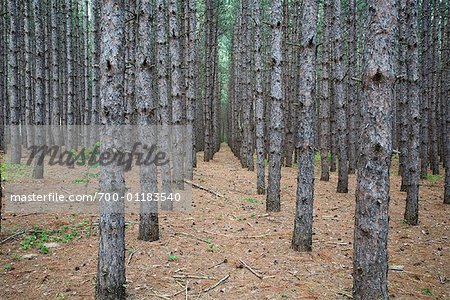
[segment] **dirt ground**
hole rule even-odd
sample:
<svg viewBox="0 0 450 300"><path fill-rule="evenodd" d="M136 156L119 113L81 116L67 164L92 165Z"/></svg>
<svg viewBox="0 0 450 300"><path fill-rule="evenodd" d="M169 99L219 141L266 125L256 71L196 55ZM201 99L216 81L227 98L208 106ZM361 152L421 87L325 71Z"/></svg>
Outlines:
<svg viewBox="0 0 450 300"><path fill-rule="evenodd" d="M138 218L136 214L127 215L128 226L126 231L127 289L130 299L351 299L355 175L350 175L349 194L335 194L337 174L333 173L329 182L316 181L315 190L313 251L309 253L297 253L289 248L293 225L297 168L282 168L282 212L269 214L265 212L265 196L256 194L256 174L243 169L226 145L222 146L212 162L204 163L200 152L198 166L194 173L194 182L226 196L221 198L200 189L193 189L193 210L189 212L160 212L161 240L149 243L137 240ZM93 299L94 291L97 254L96 215L34 214L23 215L7 213L2 222L1 241L36 224L49 230L85 224L78 238L59 243L46 254L36 248L25 249L20 245L23 235L11 238L0 245L0 299ZM450 299L450 207L442 204L443 180L426 180L421 185L420 226L410 227L402 221L405 194L399 192L400 178L395 173L395 165L392 171L389 244L389 292L392 299ZM85 235L86 225L92 228L93 235ZM207 290L222 279L222 284ZM26 254L38 254L29 259ZM320 175L317 168L316 179Z"/></svg>

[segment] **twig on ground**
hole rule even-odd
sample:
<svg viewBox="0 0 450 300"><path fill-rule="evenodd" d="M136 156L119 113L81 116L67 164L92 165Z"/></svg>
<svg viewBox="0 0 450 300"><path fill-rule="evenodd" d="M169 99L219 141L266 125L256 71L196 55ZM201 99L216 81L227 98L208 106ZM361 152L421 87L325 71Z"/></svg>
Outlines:
<svg viewBox="0 0 450 300"><path fill-rule="evenodd" d="M227 274L226 276L221 279L213 285L203 290L205 293L210 291L211 290L215 288L226 281L230 276L230 274Z"/></svg>
<svg viewBox="0 0 450 300"><path fill-rule="evenodd" d="M209 243L209 241L205 239L199 238L191 234L186 233L182 232L175 232L175 235L179 235L183 236L196 240L206 243Z"/></svg>
<svg viewBox="0 0 450 300"><path fill-rule="evenodd" d="M226 198L225 196L221 194L210 189L200 185L188 180L184 180L185 183L190 184L194 187L195 187L202 190L206 191L218 197L225 198Z"/></svg>
<svg viewBox="0 0 450 300"><path fill-rule="evenodd" d="M229 261L225 258L224 260L210 267L207 268L210 269L211 269L219 266L223 264L228 262Z"/></svg>
<svg viewBox="0 0 450 300"><path fill-rule="evenodd" d="M0 240L0 244L2 244L8 241L9 240L14 238L25 233L31 231L29 230L21 230L21 231L14 233L15 234L9 236L1 241Z"/></svg>
<svg viewBox="0 0 450 300"><path fill-rule="evenodd" d="M186 274L182 274L178 275L172 275L173 278L184 279L216 279L211 277L202 275Z"/></svg>
<svg viewBox="0 0 450 300"><path fill-rule="evenodd" d="M243 265L246 268L252 273L256 276L261 279L263 279L263 276L262 275L258 273L254 270L242 260L240 258L239 260Z"/></svg>
<svg viewBox="0 0 450 300"><path fill-rule="evenodd" d="M134 254L135 254L136 250L133 250L130 254L128 258L127 265L130 265L132 259Z"/></svg>

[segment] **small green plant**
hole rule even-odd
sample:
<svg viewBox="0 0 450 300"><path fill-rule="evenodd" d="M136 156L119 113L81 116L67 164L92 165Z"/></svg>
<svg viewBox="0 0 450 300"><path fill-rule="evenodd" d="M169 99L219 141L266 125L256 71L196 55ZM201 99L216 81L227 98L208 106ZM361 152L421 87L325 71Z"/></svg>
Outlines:
<svg viewBox="0 0 450 300"><path fill-rule="evenodd" d="M255 213L252 212L250 215L250 218L254 219L255 217Z"/></svg>
<svg viewBox="0 0 450 300"><path fill-rule="evenodd" d="M171 252L168 256L169 261L176 261L180 258L178 256L172 253Z"/></svg>
<svg viewBox="0 0 450 300"><path fill-rule="evenodd" d="M11 264L7 263L8 264L4 264L3 268L5 269L3 270L8 270L11 266Z"/></svg>
<svg viewBox="0 0 450 300"><path fill-rule="evenodd" d="M426 179L428 181L432 183L435 183L441 181L443 177L444 176L440 175L427 174Z"/></svg>
<svg viewBox="0 0 450 300"><path fill-rule="evenodd" d="M422 294L426 295L431 296L433 295L432 291L428 288L424 288L421 290Z"/></svg>
<svg viewBox="0 0 450 300"><path fill-rule="evenodd" d="M31 166L30 166L23 164L22 164L1 163L0 166L1 182L5 182L18 178L29 177L31 174L31 170L32 170Z"/></svg>
<svg viewBox="0 0 450 300"><path fill-rule="evenodd" d="M208 246L208 251L213 252L214 252L215 246L215 244L210 240L212 239L207 239L206 242Z"/></svg>
<svg viewBox="0 0 450 300"><path fill-rule="evenodd" d="M254 204L258 204L258 200L257 200L253 198L247 198L243 200L247 202L247 203Z"/></svg>
<svg viewBox="0 0 450 300"><path fill-rule="evenodd" d="M22 259L22 255L20 255L16 253L12 254L12 259L18 261Z"/></svg>

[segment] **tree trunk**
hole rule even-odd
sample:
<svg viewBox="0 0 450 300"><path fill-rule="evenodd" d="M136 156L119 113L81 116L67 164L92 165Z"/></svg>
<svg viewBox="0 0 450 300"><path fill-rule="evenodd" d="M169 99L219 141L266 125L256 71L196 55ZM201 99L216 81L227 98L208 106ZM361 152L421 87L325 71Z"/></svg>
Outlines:
<svg viewBox="0 0 450 300"><path fill-rule="evenodd" d="M393 88L395 77L393 68L394 56L394 42L397 14L395 0L385 0L381 1L369 0L368 6L367 31L365 37L365 47L362 77L362 119L365 125L362 129L356 193L355 227L354 238L353 273L353 299L388 299L387 281L388 269L388 260L387 249L389 222L388 212L389 202L389 184L390 162L392 151L392 123L390 119L393 107Z"/></svg>
<svg viewBox="0 0 450 300"><path fill-rule="evenodd" d="M154 93L153 86L154 70L153 66L154 59L152 43L153 39L152 20L152 9L151 0L138 0L137 6L139 18L138 17L136 63L136 81L135 85L136 91L136 106L138 113L137 117L140 139L144 145L150 146L155 144L157 140L157 133L155 127L157 123L157 104ZM154 241L159 239L158 203L153 201L144 201L140 203L140 218L138 239L148 241ZM155 164L140 165L140 192L145 195L148 193L157 193L157 169Z"/></svg>
<svg viewBox="0 0 450 300"><path fill-rule="evenodd" d="M320 142L321 164L321 174L320 181L329 181L329 167L328 154L330 147L330 84L329 80L330 72L330 49L331 23L330 19L332 11L332 7L331 0L325 0L324 3L323 27L322 58L322 73L320 93Z"/></svg>
<svg viewBox="0 0 450 300"><path fill-rule="evenodd" d="M301 60L299 72L302 76L299 83L299 97L298 102L300 123L298 129L297 135L299 139L296 144L296 148L298 153L298 169L296 203L296 213L294 221L294 229L292 241L292 248L297 251L312 251L312 245L313 200L314 196L314 168L315 108L316 49L317 15L317 2L314 0L304 0L301 23L302 24L301 39Z"/></svg>
<svg viewBox="0 0 450 300"><path fill-rule="evenodd" d="M261 53L262 49L261 34L261 13L260 0L253 0L253 10L254 14L253 18L255 23L255 33L254 56L255 69L254 73L255 79L255 109L256 131L256 142L257 164L257 194L265 194L265 149L264 144L265 140L264 131L264 102L262 80L262 60Z"/></svg>
<svg viewBox="0 0 450 300"><path fill-rule="evenodd" d="M204 136L204 161L207 162L213 158L214 145L213 134L213 109L214 87L214 49L212 44L214 40L213 39L213 20L214 16L213 15L214 9L212 0L206 0L205 7L206 11L205 38L205 80L204 123L205 127Z"/></svg>
<svg viewBox="0 0 450 300"><path fill-rule="evenodd" d="M338 178L337 193L348 193L348 167L347 144L347 133L346 100L344 90L344 68L342 44L341 41L343 37L341 33L342 28L341 19L341 0L334 0L333 13L334 22L333 20L334 54L334 100L336 120L338 151Z"/></svg>
<svg viewBox="0 0 450 300"><path fill-rule="evenodd" d="M93 74L92 79L92 103L91 120L91 124L95 125L99 125L100 88L99 84L100 76L100 70L99 66L100 60L100 7L99 0L92 0L92 30L93 28L92 37L92 63L93 67L92 70ZM98 132L95 132L95 134L91 134L92 144L98 141Z"/></svg>
<svg viewBox="0 0 450 300"><path fill-rule="evenodd" d="M266 203L266 211L280 211L281 207L280 200L281 162L282 154L283 120L282 95L283 97L282 74L282 70L281 66L282 60L281 42L282 36L281 26L282 22L282 9L281 0L275 0L272 2L271 21L271 28L272 32L271 41L271 63L270 67L271 77L271 90L270 94L271 98L271 104L269 120L269 148L268 185Z"/></svg>
<svg viewBox="0 0 450 300"><path fill-rule="evenodd" d="M74 130L75 120L75 114L74 85L74 60L73 37L72 4L72 0L69 0L67 4L66 36L66 46L67 50L66 54L67 68L67 102L66 106L67 114L67 136L66 149L69 151L75 147L75 134Z"/></svg>
<svg viewBox="0 0 450 300"><path fill-rule="evenodd" d="M432 43L430 68L431 66L430 75L431 81L429 87L431 93L429 105L430 113L430 122L429 126L430 132L430 152L429 159L431 168L433 175L439 175L439 164L438 141L438 93L438 67L439 63L438 61L439 57L438 53L439 17L439 11L438 0L433 0L433 18L431 30L432 34L431 39Z"/></svg>
<svg viewBox="0 0 450 300"><path fill-rule="evenodd" d="M408 120L409 118L408 151L407 164L404 170L406 178L405 182L407 186L406 207L404 215L404 219L411 225L418 225L419 199L419 185L420 181L419 166L420 110L419 63L418 54L418 13L417 2L414 0L406 0L406 43L407 49L406 54L407 76L407 90L409 101Z"/></svg>
<svg viewBox="0 0 450 300"><path fill-rule="evenodd" d="M446 35L446 54L442 57L446 59L445 64L445 71L444 73L446 86L444 88L447 96L443 96L443 100L446 104L446 113L445 117L446 121L446 125L445 146L445 153L446 157L445 162L445 181L444 200L444 204L450 204L450 98L449 100L450 94L450 19L447 12Z"/></svg>
<svg viewBox="0 0 450 300"><path fill-rule="evenodd" d="M33 0L34 22L36 40L35 38L36 43L34 56L36 65L35 84L35 113L34 117L36 128L35 145L39 146L45 144L45 133L43 125L45 124L45 72L44 29L45 24L43 20L43 14L44 12L41 6L41 0ZM44 163L36 160L33 173L33 178L42 180L44 172Z"/></svg>
<svg viewBox="0 0 450 300"><path fill-rule="evenodd" d="M11 163L15 164L19 164L21 160L21 145L19 129L21 108L20 103L18 85L18 56L19 52L18 45L18 3L14 0L8 0L9 27L8 48L8 96L10 108L10 114L11 136L10 140L11 148Z"/></svg>
<svg viewBox="0 0 450 300"><path fill-rule="evenodd" d="M101 72L100 89L102 119L101 152L113 155L114 149L123 149L122 133L119 125L124 125L125 104L124 85L125 59L125 47L124 43L125 35L124 0L119 0L102 1L101 14L101 47L100 68ZM105 193L113 198L116 194L119 201L101 201L100 206L98 263L96 282L96 299L102 300L111 299L126 299L125 282L125 224L123 199L125 191L124 168L118 164L102 165L100 176L100 192Z"/></svg>

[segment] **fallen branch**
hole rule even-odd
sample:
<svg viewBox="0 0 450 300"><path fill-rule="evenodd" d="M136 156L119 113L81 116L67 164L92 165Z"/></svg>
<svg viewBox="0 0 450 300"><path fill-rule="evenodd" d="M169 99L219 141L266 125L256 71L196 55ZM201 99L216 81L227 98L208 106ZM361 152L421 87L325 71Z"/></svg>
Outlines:
<svg viewBox="0 0 450 300"><path fill-rule="evenodd" d="M218 197L225 198L226 198L225 196L210 189L195 183L191 181L185 179L184 182L188 184L191 184L192 186L197 188L208 192Z"/></svg>
<svg viewBox="0 0 450 300"><path fill-rule="evenodd" d="M2 244L8 241L9 240L14 238L27 232L29 231L25 230L21 230L21 231L14 233L16 234L11 235L8 237L4 239L0 242L0 244Z"/></svg>
<svg viewBox="0 0 450 300"><path fill-rule="evenodd" d="M211 269L219 266L223 264L228 262L229 261L225 258L224 260L210 267L207 268L210 269Z"/></svg>
<svg viewBox="0 0 450 300"><path fill-rule="evenodd" d="M174 278L183 279L216 279L214 278L210 278L212 277L197 275L184 274L180 275L175 275L171 276Z"/></svg>
<svg viewBox="0 0 450 300"><path fill-rule="evenodd" d="M256 276L261 279L263 279L263 276L262 275L258 273L254 270L242 260L240 258L239 260L243 265L246 268L252 273Z"/></svg>
<svg viewBox="0 0 450 300"><path fill-rule="evenodd" d="M221 279L213 285L203 290L205 293L210 291L211 290L215 288L226 281L230 276L230 274L227 274L226 276Z"/></svg>
<svg viewBox="0 0 450 300"><path fill-rule="evenodd" d="M132 259L134 254L136 251L137 250L135 250L131 252L128 259L127 264L128 265L130 265Z"/></svg>

